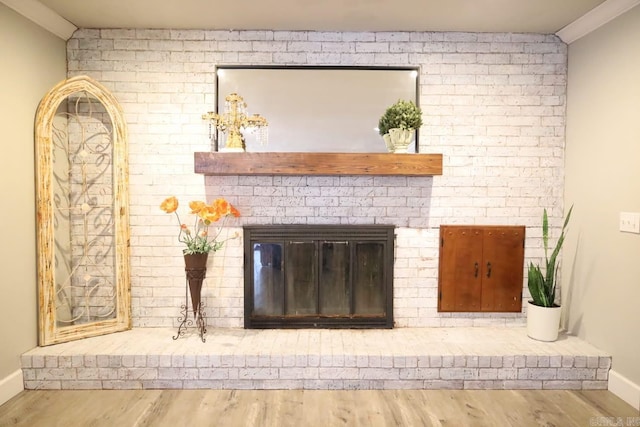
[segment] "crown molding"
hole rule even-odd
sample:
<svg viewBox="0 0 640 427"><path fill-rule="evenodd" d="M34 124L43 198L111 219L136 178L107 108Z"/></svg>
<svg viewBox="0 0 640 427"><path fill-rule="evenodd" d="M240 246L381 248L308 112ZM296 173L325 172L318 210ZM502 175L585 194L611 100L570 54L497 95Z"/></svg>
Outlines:
<svg viewBox="0 0 640 427"><path fill-rule="evenodd" d="M640 4L640 0L607 0L570 24L560 30L555 34L564 42L569 44L588 34L636 6Z"/></svg>
<svg viewBox="0 0 640 427"><path fill-rule="evenodd" d="M607 0L578 19L559 30L556 34L563 42L570 44L640 4L640 0ZM0 0L4 4L25 17L64 40L68 40L78 28L49 8L36 0Z"/></svg>
<svg viewBox="0 0 640 427"><path fill-rule="evenodd" d="M0 0L0 3L4 3L7 6L43 28L64 40L67 41L78 28L74 25L43 4L36 0Z"/></svg>

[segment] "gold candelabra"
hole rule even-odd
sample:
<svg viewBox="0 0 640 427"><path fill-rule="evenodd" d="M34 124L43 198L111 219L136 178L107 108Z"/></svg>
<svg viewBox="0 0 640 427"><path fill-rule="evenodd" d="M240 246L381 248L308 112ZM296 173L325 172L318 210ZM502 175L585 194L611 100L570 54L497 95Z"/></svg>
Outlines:
<svg viewBox="0 0 640 427"><path fill-rule="evenodd" d="M212 112L208 112L202 116L203 120L208 120L210 125L223 132L228 132L225 147L219 151L243 152L246 149L244 136L241 131L250 128L258 128L265 129L268 125L267 120L258 114L248 115L247 110L247 105L241 96L236 93L232 93L225 98L225 108L222 114ZM261 136L264 136L264 132Z"/></svg>

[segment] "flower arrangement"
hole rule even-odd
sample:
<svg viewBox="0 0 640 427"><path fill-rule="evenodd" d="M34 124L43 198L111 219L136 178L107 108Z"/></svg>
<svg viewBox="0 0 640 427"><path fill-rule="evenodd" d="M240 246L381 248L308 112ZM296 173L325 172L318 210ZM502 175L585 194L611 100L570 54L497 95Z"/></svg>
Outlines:
<svg viewBox="0 0 640 427"><path fill-rule="evenodd" d="M180 218L177 212L179 204L178 200L174 195L164 200L160 205L160 209L169 214L174 213L177 217L180 228L178 240L186 245L186 248L182 250L185 255L192 254L201 254L219 250L228 239L222 240L217 240L221 230L220 228L215 235L209 235L209 226L213 223L230 216L239 217L240 214L238 210L223 198L216 199L209 205L201 201L190 201L189 206L192 214L196 215L193 229L190 229L186 224L181 222Z"/></svg>

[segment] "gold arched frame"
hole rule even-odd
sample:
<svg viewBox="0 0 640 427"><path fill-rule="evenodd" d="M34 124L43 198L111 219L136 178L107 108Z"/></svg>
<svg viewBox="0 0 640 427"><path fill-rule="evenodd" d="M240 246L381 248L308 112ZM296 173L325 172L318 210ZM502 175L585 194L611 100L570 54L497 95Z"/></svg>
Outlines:
<svg viewBox="0 0 640 427"><path fill-rule="evenodd" d="M130 329L131 325L129 205L128 192L128 162L127 131L123 111L114 96L101 84L87 76L78 76L64 80L51 89L41 101L36 112L35 128L36 177L37 223L37 253L39 316L39 344L43 346L63 342ZM101 105L102 113L107 113L110 120L111 162L110 172L112 188L104 191L110 193L111 227L110 236L114 253L112 259L113 297L116 301L110 318L64 325L56 317L57 286L56 281L56 258L54 188L56 184L54 180L54 120L62 103L80 95L95 98Z"/></svg>

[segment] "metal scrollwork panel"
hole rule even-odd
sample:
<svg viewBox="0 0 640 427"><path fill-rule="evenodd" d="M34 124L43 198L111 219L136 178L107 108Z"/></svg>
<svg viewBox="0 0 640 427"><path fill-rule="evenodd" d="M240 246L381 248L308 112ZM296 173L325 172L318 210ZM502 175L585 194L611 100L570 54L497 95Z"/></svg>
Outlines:
<svg viewBox="0 0 640 427"><path fill-rule="evenodd" d="M130 306L128 195L128 177L126 129L122 112L116 100L104 87L87 77L81 76L63 81L45 96L39 106L36 118L37 181L38 201L38 274L40 317L40 346L123 330L131 328Z"/></svg>

